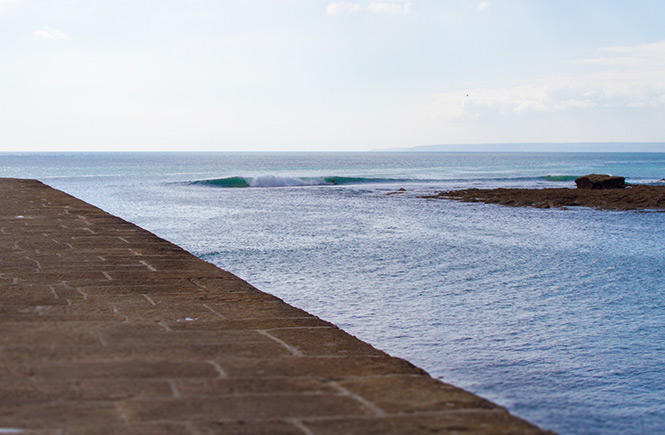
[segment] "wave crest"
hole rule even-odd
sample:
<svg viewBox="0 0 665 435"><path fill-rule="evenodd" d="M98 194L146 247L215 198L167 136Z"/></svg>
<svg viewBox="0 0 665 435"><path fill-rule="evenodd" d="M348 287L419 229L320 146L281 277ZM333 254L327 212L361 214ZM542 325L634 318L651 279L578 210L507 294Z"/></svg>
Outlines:
<svg viewBox="0 0 665 435"><path fill-rule="evenodd" d="M541 178L545 180L553 182L561 182L574 181L579 176L571 175L548 175Z"/></svg>
<svg viewBox="0 0 665 435"><path fill-rule="evenodd" d="M238 176L215 179L198 180L191 182L191 184L225 188L269 187L287 187L310 186L341 185L360 184L383 183L399 183L421 181L421 180L398 179L355 177L340 177L336 176L318 177L295 177L271 175L263 175L255 177L244 177Z"/></svg>
<svg viewBox="0 0 665 435"><path fill-rule="evenodd" d="M419 179L364 177L332 176L310 177L302 177L271 175L262 175L254 177L235 176L223 178L198 180L190 182L190 184L224 188L246 188L250 187L259 188L283 187L318 186L376 184L419 183L435 183L455 181L500 183L511 182L569 182L575 180L578 176L570 175L549 175L533 177L512 177L448 179Z"/></svg>
<svg viewBox="0 0 665 435"><path fill-rule="evenodd" d="M324 180L319 178L308 178L290 177L270 175L263 175L255 178L248 179L248 183L250 187L281 187L304 186L322 185L326 184Z"/></svg>

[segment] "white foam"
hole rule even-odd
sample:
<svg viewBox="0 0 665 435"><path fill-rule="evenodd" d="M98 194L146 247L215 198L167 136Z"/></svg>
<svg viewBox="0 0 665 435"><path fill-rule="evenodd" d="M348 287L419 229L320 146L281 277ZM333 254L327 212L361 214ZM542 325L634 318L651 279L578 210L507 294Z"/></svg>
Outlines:
<svg viewBox="0 0 665 435"><path fill-rule="evenodd" d="M287 177L271 175L262 175L247 181L250 187L277 187L300 186L308 186L325 184L322 179L303 179L295 177Z"/></svg>

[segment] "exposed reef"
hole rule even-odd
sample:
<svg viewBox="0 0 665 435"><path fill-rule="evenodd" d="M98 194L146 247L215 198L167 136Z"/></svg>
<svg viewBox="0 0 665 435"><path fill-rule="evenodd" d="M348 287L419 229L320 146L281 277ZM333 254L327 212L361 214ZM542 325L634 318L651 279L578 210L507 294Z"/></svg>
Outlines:
<svg viewBox="0 0 665 435"><path fill-rule="evenodd" d="M625 188L625 177L612 176L604 174L589 174L575 179L575 182L578 189L590 189L594 190L609 189L621 189Z"/></svg>
<svg viewBox="0 0 665 435"><path fill-rule="evenodd" d="M542 189L508 188L486 189L469 189L438 192L433 195L422 196L428 199L449 199L467 202L480 202L510 206L545 208L560 208L580 206L606 210L656 210L665 211L665 186L639 185L632 185L622 189L547 188Z"/></svg>

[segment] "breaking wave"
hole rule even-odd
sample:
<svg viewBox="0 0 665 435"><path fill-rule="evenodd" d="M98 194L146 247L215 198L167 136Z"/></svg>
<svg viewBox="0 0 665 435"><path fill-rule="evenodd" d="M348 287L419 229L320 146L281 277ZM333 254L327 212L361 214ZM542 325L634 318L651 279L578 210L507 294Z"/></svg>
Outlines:
<svg viewBox="0 0 665 435"><path fill-rule="evenodd" d="M540 177L540 178L546 181L555 182L564 182L573 181L580 176L570 175L546 175L548 176Z"/></svg>
<svg viewBox="0 0 665 435"><path fill-rule="evenodd" d="M473 182L540 182L544 181L551 182L569 182L575 180L578 176L570 175L551 175L532 177L496 177L466 178L454 179L450 178L432 179L379 178L371 177L328 176L318 177L297 177L270 175L262 175L254 177L237 176L213 179L206 179L193 181L189 184L221 188L278 187L321 186L346 185L377 184L416 183L432 183L452 181Z"/></svg>
<svg viewBox="0 0 665 435"><path fill-rule="evenodd" d="M215 179L200 180L194 181L190 184L227 188L266 187L283 187L306 186L343 185L358 184L375 184L394 183L415 182L423 180L354 177L338 177L334 176L322 177L295 177L268 175L253 177L241 177L239 176Z"/></svg>

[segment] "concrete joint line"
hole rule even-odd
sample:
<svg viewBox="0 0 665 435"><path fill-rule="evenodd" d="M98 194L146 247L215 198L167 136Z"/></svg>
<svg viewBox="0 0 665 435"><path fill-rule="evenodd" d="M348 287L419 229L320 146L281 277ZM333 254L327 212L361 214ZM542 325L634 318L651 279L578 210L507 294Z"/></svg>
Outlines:
<svg viewBox="0 0 665 435"><path fill-rule="evenodd" d="M158 305L146 294L142 294L142 295L151 305L156 306Z"/></svg>
<svg viewBox="0 0 665 435"><path fill-rule="evenodd" d="M183 396L182 395L176 384L175 380L171 379L168 379L168 382L170 386L174 398L180 398Z"/></svg>
<svg viewBox="0 0 665 435"><path fill-rule="evenodd" d="M292 353L292 355L297 357L301 357L303 356L302 352L298 349L292 346L280 339L276 337L264 330L257 330L257 332L267 337L281 345Z"/></svg>
<svg viewBox="0 0 665 435"><path fill-rule="evenodd" d="M431 411L400 412L386 413L382 416L372 415L331 415L323 416L303 417L302 419L305 423L310 422L325 422L343 419L348 420L372 420L378 417L382 418L401 417L433 417L452 416L462 414L491 414L501 415L510 414L506 411L500 408L501 411L496 410L478 409L463 409L453 410Z"/></svg>
<svg viewBox="0 0 665 435"><path fill-rule="evenodd" d="M97 330L96 333L97 336L102 346L108 346L108 344L101 331Z"/></svg>
<svg viewBox="0 0 665 435"><path fill-rule="evenodd" d="M423 375L419 374L410 374L406 373L406 374L399 373L399 374L392 373L390 374L376 374L356 376L346 376L340 377L340 379L347 380L371 379L399 378L422 378Z"/></svg>
<svg viewBox="0 0 665 435"><path fill-rule="evenodd" d="M76 288L77 292L82 295L83 299L84 300L88 300L88 294L83 291L79 288Z"/></svg>
<svg viewBox="0 0 665 435"><path fill-rule="evenodd" d="M286 419L286 422L287 421L297 428L301 430L305 435L315 435L315 433L306 426L303 422L298 419L294 418L290 418L292 419Z"/></svg>
<svg viewBox="0 0 665 435"><path fill-rule="evenodd" d="M157 269L156 269L151 265L147 262L143 260L141 260L140 263L144 265L149 271L153 272L157 272Z"/></svg>
<svg viewBox="0 0 665 435"><path fill-rule="evenodd" d="M204 285L200 283L199 284L199 279L195 278L190 278L190 280L188 280L201 289L207 292L211 291Z"/></svg>
<svg viewBox="0 0 665 435"><path fill-rule="evenodd" d="M261 317L262 320L289 320L287 321L296 320L311 319L314 317L308 316L295 316L293 317ZM234 318L233 321L253 321L257 319L256 317L242 317L238 318ZM283 328L273 328L267 329L267 331L271 330L282 329L288 329L288 327Z"/></svg>
<svg viewBox="0 0 665 435"><path fill-rule="evenodd" d="M303 355L302 358L321 359L340 359L338 360L347 359L361 358L366 359L380 359L386 357L382 355L373 355L371 354L358 356L348 355L317 355L308 355L307 356Z"/></svg>
<svg viewBox="0 0 665 435"><path fill-rule="evenodd" d="M204 307L222 319L226 319L226 317L218 312L214 309L206 304L202 304L203 308Z"/></svg>
<svg viewBox="0 0 665 435"><path fill-rule="evenodd" d="M52 285L48 285L49 288L55 299L60 299L60 297L53 286ZM16 284L16 283L17 282L13 283Z"/></svg>
<svg viewBox="0 0 665 435"><path fill-rule="evenodd" d="M379 416L381 417L386 416L386 412L372 403L366 399L352 392L345 388L335 381L331 381L330 385L337 390L344 396L352 398L361 404L374 413L375 416Z"/></svg>
<svg viewBox="0 0 665 435"><path fill-rule="evenodd" d="M227 379L228 375L220 365L216 362L212 360L208 360L207 362L212 365L214 369L218 372L219 376L219 378L223 379Z"/></svg>
<svg viewBox="0 0 665 435"><path fill-rule="evenodd" d="M286 398L293 397L308 397L306 396L315 397L329 396L332 394L326 391L326 392L321 391L319 392L287 392L265 393L227 393L218 395L218 397L237 397L249 398L264 397L273 397L271 398L280 397ZM294 377L287 376L279 379L293 379ZM197 396L200 397L207 397L205 396Z"/></svg>
<svg viewBox="0 0 665 435"><path fill-rule="evenodd" d="M424 411L418 412L415 414L428 415L443 415L466 414L493 414L502 415L509 414L505 408L499 407L493 408L495 409L476 408L461 409L453 410L431 411ZM399 413L399 415L411 415L405 412L403 413Z"/></svg>
<svg viewBox="0 0 665 435"><path fill-rule="evenodd" d="M285 327L271 328L264 330L267 331L292 330L317 330L321 329L338 330L329 326L293 326L291 327Z"/></svg>
<svg viewBox="0 0 665 435"><path fill-rule="evenodd" d="M37 272L41 272L42 267L39 261L28 256L24 257L29 260L34 262L36 265Z"/></svg>
<svg viewBox="0 0 665 435"><path fill-rule="evenodd" d="M494 409L476 408L445 410L420 411L408 412L393 412L385 415L388 417L437 417L447 416L445 417L460 415L474 415L472 414L481 415L483 414L488 415L509 415L508 411L500 407ZM356 418L360 418L365 419L369 417L365 416L357 416ZM324 420L326 417L322 417Z"/></svg>

